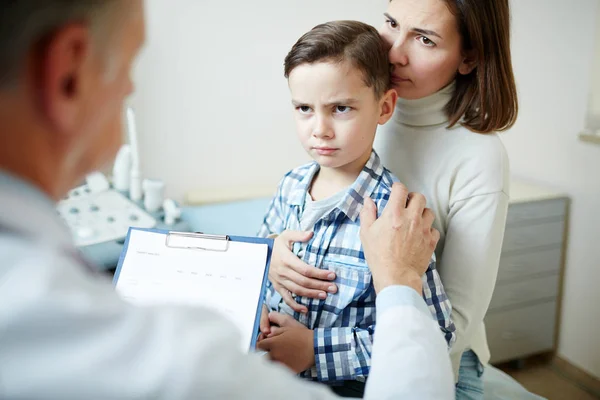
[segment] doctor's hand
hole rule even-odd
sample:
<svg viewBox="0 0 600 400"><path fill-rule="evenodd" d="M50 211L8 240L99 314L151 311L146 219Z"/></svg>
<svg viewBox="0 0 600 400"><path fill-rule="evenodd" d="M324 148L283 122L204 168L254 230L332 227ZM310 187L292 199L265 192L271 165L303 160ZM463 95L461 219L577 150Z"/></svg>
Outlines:
<svg viewBox="0 0 600 400"><path fill-rule="evenodd" d="M364 205L360 215L360 235L367 262L372 273L375 289L377 294L386 287L393 285L402 285L412 287L420 294L422 293L422 282L421 277L425 272L440 236L438 231L431 227L435 217L432 211L426 208L426 201L424 196L418 193L409 193L405 186L399 183L394 183L389 201L378 219L377 212L374 202L369 198L365 199Z"/></svg>
<svg viewBox="0 0 600 400"><path fill-rule="evenodd" d="M285 365L295 373L299 373L312 367L315 363L314 349L313 345L314 341L314 332L290 316L276 312L269 313L269 319L272 325L271 332L266 339L264 339L256 345L260 350L267 351L268 355L271 360Z"/></svg>
<svg viewBox="0 0 600 400"><path fill-rule="evenodd" d="M297 312L307 313L306 307L299 304L294 300L294 295L317 299L325 299L328 293L337 293L337 286L329 281L335 280L335 273L310 266L298 258L292 251L293 243L298 242L306 242L312 238L313 232L291 231L283 231L275 240L272 259L269 270L269 278L275 290L280 294L287 305Z"/></svg>

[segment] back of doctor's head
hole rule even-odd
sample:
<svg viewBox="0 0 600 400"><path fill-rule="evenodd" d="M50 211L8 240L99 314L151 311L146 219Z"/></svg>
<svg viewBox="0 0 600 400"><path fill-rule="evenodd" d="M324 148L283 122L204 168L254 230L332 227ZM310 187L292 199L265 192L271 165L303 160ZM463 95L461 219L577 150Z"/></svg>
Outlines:
<svg viewBox="0 0 600 400"><path fill-rule="evenodd" d="M27 157L17 159L0 150L0 162L4 168L36 183L55 199L61 197L65 190L73 186L89 172L103 168L110 163L122 144L122 114L125 100L132 91L131 70L134 61L145 39L144 0L0 0L0 127L0 139L4 148L11 148Z"/></svg>
<svg viewBox="0 0 600 400"><path fill-rule="evenodd" d="M382 97L390 87L390 67L386 48L377 30L370 25L357 21L332 21L317 26L302 36L294 45L286 57L284 64L284 74L287 79L293 70L301 65L323 62L341 63L348 62L362 73L365 84L373 89L378 99Z"/></svg>
<svg viewBox="0 0 600 400"><path fill-rule="evenodd" d="M66 25L80 23L89 26L94 37L100 44L107 41L109 36L108 31L114 24L106 23L114 17L128 0L0 0L0 89L15 84L19 73L24 69L29 52L38 47L43 47L45 39Z"/></svg>

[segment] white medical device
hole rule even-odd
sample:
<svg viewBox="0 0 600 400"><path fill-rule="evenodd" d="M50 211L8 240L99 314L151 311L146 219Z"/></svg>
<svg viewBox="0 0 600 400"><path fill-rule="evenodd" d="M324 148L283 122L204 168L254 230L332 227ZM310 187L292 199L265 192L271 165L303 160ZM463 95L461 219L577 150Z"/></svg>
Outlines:
<svg viewBox="0 0 600 400"><path fill-rule="evenodd" d="M152 213L159 211L162 205L163 200L164 196L165 185L163 181L152 179L144 179L142 183L142 187L144 195L144 207L147 211Z"/></svg>
<svg viewBox="0 0 600 400"><path fill-rule="evenodd" d="M134 112L132 108L128 107L126 111L127 127L129 141L131 148L131 164L130 187L130 198L135 202L141 201L142 195L142 191L140 171L138 143Z"/></svg>
<svg viewBox="0 0 600 400"><path fill-rule="evenodd" d="M163 204L164 214L165 212L164 221L167 226L171 226L175 224L175 222L182 216L182 211L172 199L166 199Z"/></svg>
<svg viewBox="0 0 600 400"><path fill-rule="evenodd" d="M93 193L87 184L71 190L68 198L60 202L57 207L59 213L71 229L75 243L78 247L123 239L127 234L130 226L134 227L153 228L156 224L157 220L139 206L115 190L109 189Z"/></svg>
<svg viewBox="0 0 600 400"><path fill-rule="evenodd" d="M111 188L109 182L103 174L98 172L86 176L86 184L71 190L67 198L59 202L57 206L58 212L70 228L76 245L80 247L120 240L125 238L130 227L151 228L157 226L157 220L140 206L136 201L141 200L141 182L139 166L139 159L133 109L127 108L127 126L130 145L128 150L123 150L119 153L115 167L115 189ZM129 179L130 199L116 189L122 190L127 188L127 178ZM162 194L160 199L153 202L158 202L158 208L152 206L152 210L158 211L162 200ZM127 167L131 168L124 172Z"/></svg>

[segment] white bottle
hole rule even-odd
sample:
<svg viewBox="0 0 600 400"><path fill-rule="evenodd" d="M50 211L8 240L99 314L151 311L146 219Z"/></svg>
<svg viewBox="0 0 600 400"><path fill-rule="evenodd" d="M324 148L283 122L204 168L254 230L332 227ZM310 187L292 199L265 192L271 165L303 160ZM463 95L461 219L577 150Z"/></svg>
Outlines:
<svg viewBox="0 0 600 400"><path fill-rule="evenodd" d="M159 210L163 202L165 185L163 181L152 179L145 179L142 183L142 187L144 194L144 207L147 211L151 213L155 212Z"/></svg>
<svg viewBox="0 0 600 400"><path fill-rule="evenodd" d="M165 224L169 226L173 225L176 221L176 220L180 218L182 214L182 210L176 204L174 200L170 199L166 199L163 204L164 214L165 212L164 220Z"/></svg>

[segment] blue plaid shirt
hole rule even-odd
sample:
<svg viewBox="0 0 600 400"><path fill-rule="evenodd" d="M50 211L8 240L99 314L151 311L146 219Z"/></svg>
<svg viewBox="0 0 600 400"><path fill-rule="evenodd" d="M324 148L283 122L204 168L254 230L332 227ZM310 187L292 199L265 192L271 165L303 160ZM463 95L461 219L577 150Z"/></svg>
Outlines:
<svg viewBox="0 0 600 400"><path fill-rule="evenodd" d="M270 282L267 286L266 303L271 310L291 315L310 329L314 330L314 351L316 364L301 376L331 383L346 380L364 381L369 373L374 331L376 322L375 303L376 294L372 282L371 273L367 265L359 236L359 214L365 197L370 196L376 203L379 215L389 200L392 183L397 180L382 164L377 154L373 151L367 163L336 208L316 222L312 239L306 243L296 243L292 251L307 264L336 272L337 294L329 294L325 300L296 297L297 302L307 307L309 313L303 314L295 312L283 301ZM289 230L300 230L300 222L307 194L319 166L315 161L291 171L284 176L270 205L258 234L263 237ZM423 296L432 314L437 321L450 347L455 339L455 328L450 318L451 308L433 258L423 278Z"/></svg>

